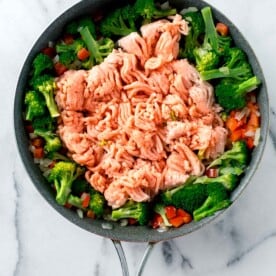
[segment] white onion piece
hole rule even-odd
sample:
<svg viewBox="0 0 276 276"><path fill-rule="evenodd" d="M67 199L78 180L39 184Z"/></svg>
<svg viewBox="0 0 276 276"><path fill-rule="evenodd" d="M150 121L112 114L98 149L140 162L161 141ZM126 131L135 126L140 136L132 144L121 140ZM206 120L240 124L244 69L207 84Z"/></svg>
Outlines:
<svg viewBox="0 0 276 276"><path fill-rule="evenodd" d="M81 209L77 209L76 211L78 215L82 220L83 217L83 211Z"/></svg>
<svg viewBox="0 0 276 276"><path fill-rule="evenodd" d="M255 145L253 146L257 146L259 144L260 138L260 128L257 128L255 133L254 142L253 144Z"/></svg>
<svg viewBox="0 0 276 276"><path fill-rule="evenodd" d="M109 230L113 229L113 228L112 224L111 224L107 222L103 222L105 223L101 223L103 224L101 225L103 229L105 229Z"/></svg>
<svg viewBox="0 0 276 276"><path fill-rule="evenodd" d="M185 15L186 13L193 12L197 12L198 10L198 8L194 7L190 7L188 8L182 9L180 12L181 15Z"/></svg>

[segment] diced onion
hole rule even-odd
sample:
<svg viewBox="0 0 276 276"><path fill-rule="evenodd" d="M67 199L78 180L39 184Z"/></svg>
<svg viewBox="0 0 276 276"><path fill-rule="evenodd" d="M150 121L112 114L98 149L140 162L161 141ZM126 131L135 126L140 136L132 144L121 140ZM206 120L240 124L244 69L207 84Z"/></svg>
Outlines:
<svg viewBox="0 0 276 276"><path fill-rule="evenodd" d="M34 133L29 133L30 140L31 139L37 138L37 135Z"/></svg>
<svg viewBox="0 0 276 276"><path fill-rule="evenodd" d="M76 211L78 215L82 220L83 217L83 211L81 209L77 209Z"/></svg>
<svg viewBox="0 0 276 276"><path fill-rule="evenodd" d="M246 132L243 134L247 137L254 137L255 135L255 131L250 130Z"/></svg>
<svg viewBox="0 0 276 276"><path fill-rule="evenodd" d="M51 169L48 169L43 172L43 176L46 178L48 178L49 174L50 176Z"/></svg>
<svg viewBox="0 0 276 276"><path fill-rule="evenodd" d="M105 229L109 230L113 229L113 225L107 222L103 222L105 223L101 223L103 224L101 225L103 229Z"/></svg>
<svg viewBox="0 0 276 276"><path fill-rule="evenodd" d="M56 55L53 59L53 63L55 63L59 62L59 55Z"/></svg>
<svg viewBox="0 0 276 276"><path fill-rule="evenodd" d="M260 128L257 128L255 133L254 142L254 146L257 146L259 144L260 136Z"/></svg>
<svg viewBox="0 0 276 276"><path fill-rule="evenodd" d="M235 120L236 118L239 122L244 116L248 116L250 111L247 107L244 107L240 112L236 112L235 116Z"/></svg>
<svg viewBox="0 0 276 276"><path fill-rule="evenodd" d="M54 42L53 41L49 41L48 43L48 47L53 48L54 46Z"/></svg>
<svg viewBox="0 0 276 276"><path fill-rule="evenodd" d="M182 9L180 12L181 15L185 15L186 13L193 12L197 12L198 10L198 8L194 7L190 7L188 8Z"/></svg>
<svg viewBox="0 0 276 276"><path fill-rule="evenodd" d="M126 219L121 219L120 222L120 226L124 226L123 227L128 225L128 220Z"/></svg>

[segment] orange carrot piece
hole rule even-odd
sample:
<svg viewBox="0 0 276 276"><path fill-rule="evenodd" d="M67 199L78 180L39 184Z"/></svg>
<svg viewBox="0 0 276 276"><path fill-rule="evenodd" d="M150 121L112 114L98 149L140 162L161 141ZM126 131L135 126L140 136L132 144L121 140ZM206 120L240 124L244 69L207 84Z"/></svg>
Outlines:
<svg viewBox="0 0 276 276"><path fill-rule="evenodd" d="M95 219L95 214L92 210L88 210L86 214L88 218Z"/></svg>
<svg viewBox="0 0 276 276"><path fill-rule="evenodd" d="M176 217L175 217L171 219L169 219L169 221L172 225L173 227L177 228L184 224L184 218L182 216L178 216Z"/></svg>
<svg viewBox="0 0 276 276"><path fill-rule="evenodd" d="M58 76L62 75L66 70L67 72L67 67L61 63L59 62L58 62L54 64L54 66L56 73Z"/></svg>
<svg viewBox="0 0 276 276"><path fill-rule="evenodd" d="M170 219L176 217L176 208L173 206L166 206L165 209L165 213L167 218Z"/></svg>
<svg viewBox="0 0 276 276"><path fill-rule="evenodd" d="M222 36L227 36L229 33L229 27L225 24L220 22L216 24L216 29L218 33Z"/></svg>
<svg viewBox="0 0 276 276"><path fill-rule="evenodd" d="M177 211L177 216L181 216L183 219L185 224L186 223L190 223L192 221L192 217L191 214L180 208L178 208Z"/></svg>
<svg viewBox="0 0 276 276"><path fill-rule="evenodd" d="M34 158L39 159L43 158L44 156L44 151L43 147L38 147L34 149L33 154Z"/></svg>
<svg viewBox="0 0 276 276"><path fill-rule="evenodd" d="M78 59L82 61L86 60L90 55L89 51L85 48L82 48L78 51L77 55Z"/></svg>

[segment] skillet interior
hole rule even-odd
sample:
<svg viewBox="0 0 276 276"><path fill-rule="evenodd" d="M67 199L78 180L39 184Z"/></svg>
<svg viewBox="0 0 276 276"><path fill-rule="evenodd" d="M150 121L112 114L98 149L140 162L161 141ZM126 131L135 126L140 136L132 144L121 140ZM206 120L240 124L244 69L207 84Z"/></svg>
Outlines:
<svg viewBox="0 0 276 276"><path fill-rule="evenodd" d="M14 104L14 121L15 133L18 147L22 160L29 175L36 188L52 207L68 220L82 228L95 234L116 240L120 240L138 242L154 242L171 239L177 237L187 234L203 226L213 220L220 214L224 212L224 210L213 216L196 223L195 222L185 225L180 228L171 229L161 233L155 230L142 226L122 227L114 222L112 230L102 228L103 221L87 219L80 219L76 213L57 204L52 190L42 175L39 168L34 164L32 155L28 149L28 136L25 132L22 114L24 98L24 90L33 57L44 47L48 45L48 41L55 41L60 35L64 26L69 22L75 18L87 14L92 14L102 9L112 9L115 1L109 0L85 0L75 5L61 15L43 32L30 51L23 66L17 85ZM253 51L248 43L236 27L220 12L211 6L215 18L227 24L230 28L235 44L243 49L247 54L252 65L255 74L262 80L262 84L258 98L261 115L261 140L258 146L253 152L251 162L241 182L232 195L232 201L236 200L249 182L257 168L262 156L268 130L268 96L264 77L261 68ZM201 8L209 4L203 1L195 0L177 0L172 2L178 9L194 6ZM128 1L116 1L116 5L123 4Z"/></svg>

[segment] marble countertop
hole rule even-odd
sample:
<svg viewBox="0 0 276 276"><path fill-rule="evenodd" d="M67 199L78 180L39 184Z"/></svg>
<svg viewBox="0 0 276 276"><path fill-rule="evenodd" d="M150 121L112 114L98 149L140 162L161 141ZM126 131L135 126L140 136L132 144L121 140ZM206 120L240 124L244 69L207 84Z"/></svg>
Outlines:
<svg viewBox="0 0 276 276"><path fill-rule="evenodd" d="M110 241L80 229L62 217L49 206L33 186L18 155L13 132L13 102L17 79L27 54L41 32L59 15L78 0L0 0L0 53L1 57L0 68L1 75L0 82L1 92L0 111L1 124L0 137L0 150L2 159L0 173L2 177L0 193L0 276L37 276L60 275L73 276L77 275L88 276L121 275L120 265L113 246ZM171 274L175 276L196 276L200 275L211 276L228 276L237 275L241 276L276 275L276 206L275 202L276 188L275 180L276 160L276 65L276 26L275 21L276 1L270 0L235 0L229 1L209 0L210 4L214 5L239 27L258 57L266 78L270 101L271 124L265 152L260 166L246 190L235 204L213 223L187 236L157 244L152 253L143 274L165 276ZM127 255L131 276L137 268L137 261L142 255L146 245L135 243L122 243Z"/></svg>

